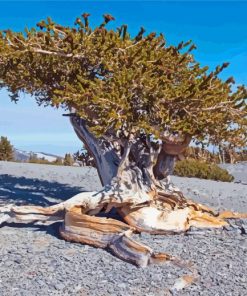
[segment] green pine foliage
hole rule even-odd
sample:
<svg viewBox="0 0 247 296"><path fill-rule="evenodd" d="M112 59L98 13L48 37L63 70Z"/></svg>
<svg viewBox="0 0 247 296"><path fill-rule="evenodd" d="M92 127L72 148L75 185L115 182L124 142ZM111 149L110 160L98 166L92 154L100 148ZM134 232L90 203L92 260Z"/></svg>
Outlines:
<svg viewBox="0 0 247 296"><path fill-rule="evenodd" d="M70 155L72 154L66 153L64 158L63 165L66 166L72 166L74 164L74 160L72 156Z"/></svg>
<svg viewBox="0 0 247 296"><path fill-rule="evenodd" d="M10 142L7 138L8 137L1 136L0 141L0 160L7 161L13 161L14 159L14 152L13 147Z"/></svg>
<svg viewBox="0 0 247 296"><path fill-rule="evenodd" d="M33 154L31 154L28 161L30 163L40 163L41 159L38 158L37 155Z"/></svg>
<svg viewBox="0 0 247 296"><path fill-rule="evenodd" d="M192 159L184 159L186 160L178 161L176 164L174 170L174 175L180 176L183 177L193 177L205 179L215 180L217 181L230 182L234 180L233 176L228 173L228 171L219 167L215 164L211 164Z"/></svg>
<svg viewBox="0 0 247 296"><path fill-rule="evenodd" d="M57 165L63 165L63 159L61 157L57 157L55 161L52 162L52 164Z"/></svg>
<svg viewBox="0 0 247 296"><path fill-rule="evenodd" d="M127 26L123 25L116 29L107 29L107 24L115 19L110 15L105 15L102 23L97 28L91 28L89 22L89 14L85 13L76 19L74 26L66 27L56 23L50 18L43 20L37 24L37 28L26 29L25 33L5 30L0 33L0 86L7 88L10 93L12 100L16 101L21 93L28 93L35 97L38 103L57 107L61 106L74 112L87 121L88 126L95 135L101 135L114 130L117 136L119 130L125 131L124 135L131 133L138 136L141 132L152 133L162 140L167 131L190 135L196 140L214 144L229 141L240 147L246 144L247 107L246 103L247 91L245 86L238 86L236 91L231 91L235 80L231 77L225 81L219 78L219 74L229 65L225 63L210 71L207 67L203 67L194 59L192 51L197 47L190 41L168 46L164 35L152 32L147 35L142 27L137 37L131 37L128 33Z"/></svg>
<svg viewBox="0 0 247 296"><path fill-rule="evenodd" d="M44 158L38 158L36 154L32 154L29 158L28 162L31 163L40 164L57 165L63 165L63 159L59 157L55 160L54 161L50 161L48 160L43 157Z"/></svg>

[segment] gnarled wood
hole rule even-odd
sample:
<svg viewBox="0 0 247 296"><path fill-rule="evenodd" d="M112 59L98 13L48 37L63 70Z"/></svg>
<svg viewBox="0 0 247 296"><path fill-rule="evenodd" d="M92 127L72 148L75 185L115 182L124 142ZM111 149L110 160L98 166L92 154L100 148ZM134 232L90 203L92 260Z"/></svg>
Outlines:
<svg viewBox="0 0 247 296"><path fill-rule="evenodd" d="M178 209L172 209L166 206L165 208L161 210L153 206L142 207L142 208L136 210L132 210L128 207L122 207L119 212L125 222L134 227L141 232L148 232L152 234L169 234L185 232L192 226L200 228L217 228L222 227L228 225L228 224L221 216L217 217L213 216L211 213L207 213L200 211L195 211L192 207L188 206ZM226 218L233 218L234 215L230 216L230 215ZM237 218L238 216L234 216Z"/></svg>
<svg viewBox="0 0 247 296"><path fill-rule="evenodd" d="M69 241L73 241L91 245L102 248L107 248L117 257L141 267L145 267L152 263L158 263L172 259L174 258L166 254L155 254L152 249L132 239L131 235L135 229L128 225L115 219L94 217L83 214L78 211L78 208L74 208L65 213L65 219L63 224L60 228L60 233L63 238Z"/></svg>
<svg viewBox="0 0 247 296"><path fill-rule="evenodd" d="M171 135L170 135L166 137L164 137L164 140L162 148L165 153L169 155L178 155L182 153L185 149L187 147L188 147L191 140L191 136L189 135L185 135L181 140L181 136L177 138Z"/></svg>
<svg viewBox="0 0 247 296"><path fill-rule="evenodd" d="M110 184L112 178L116 176L118 168L120 161L119 157L116 152L113 145L105 140L101 138L101 139L96 138L88 129L84 120L75 116L70 116L70 121L74 129L77 136L84 144L86 148L89 152L94 158L98 172L99 176L103 186Z"/></svg>
<svg viewBox="0 0 247 296"><path fill-rule="evenodd" d="M184 232L188 230L192 226L200 228L218 227L222 227L228 224L224 218L246 218L247 214L242 214L227 212L219 214L204 206L187 200L182 196L176 192L170 194L167 192L148 192L128 191L124 185L116 183L115 186L107 187L103 190L99 192L87 192L81 193L62 203L45 208L37 206L13 206L1 207L0 212L4 214L0 219L0 223L17 221L26 223L40 221L44 222L57 221L64 221L60 229L60 234L64 239L107 249L117 257L141 267L146 267L147 265L161 263L167 261L183 266L178 259L164 253L156 253L150 248L134 240L130 235L134 232L147 232L153 234L168 234ZM93 216L101 211L108 212L112 207L116 207L119 213L126 223L114 219L97 217Z"/></svg>
<svg viewBox="0 0 247 296"><path fill-rule="evenodd" d="M226 212L219 214L205 206L186 199L180 191L170 181L169 176L173 169L176 154L181 152L188 144L190 140L189 136L182 139L174 139L152 140L150 135L141 135L136 139L129 134L126 138L116 142L117 135L109 133L108 137L97 138L93 136L86 125L85 121L75 116L71 116L71 121L76 133L94 157L102 183L104 187L100 192L86 192L80 193L65 201L56 205L45 208L37 206L8 206L0 209L0 224L7 222L36 222L49 223L53 221L64 221L60 229L60 234L64 239L107 249L116 256L135 265L143 267L153 263L160 263L168 260L178 264L178 259L164 253L156 253L150 248L134 240L131 236L133 232L147 232L151 234L168 234L186 232L192 226L200 228L209 227L222 227L228 224L225 219L232 218L247 217L245 214ZM113 219L104 218L94 216L102 212L108 213L112 208L116 208L121 217L126 223Z"/></svg>

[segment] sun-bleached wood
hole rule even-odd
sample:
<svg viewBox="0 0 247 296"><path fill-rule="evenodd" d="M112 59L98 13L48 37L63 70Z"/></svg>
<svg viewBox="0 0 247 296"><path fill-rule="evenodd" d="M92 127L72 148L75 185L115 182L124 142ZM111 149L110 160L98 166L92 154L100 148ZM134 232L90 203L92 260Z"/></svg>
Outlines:
<svg viewBox="0 0 247 296"><path fill-rule="evenodd" d="M84 144L94 158L103 187L99 192L86 192L80 193L65 201L49 207L31 206L18 206L10 205L0 208L0 224L11 222L17 222L28 223L32 222L51 223L55 221L61 221L60 234L64 239L107 249L117 257L141 267L151 264L160 263L167 261L178 263L179 259L165 253L157 253L149 247L136 241L130 236L134 233L146 232L152 234L170 234L186 232L192 227L205 228L213 227L217 228L227 226L227 218L247 218L247 214L228 212L218 213L205 206L186 199L180 190L171 183L169 176L172 172L176 155L182 153L192 139L187 135L180 137L167 136L158 141L153 141L146 135L142 138L133 138L130 133L127 140L120 140L115 133L109 131L107 135L97 138L91 133L84 120L75 116L70 116L70 120L77 135ZM110 218L96 217L100 213L109 213L114 207L122 219L122 221Z"/></svg>
<svg viewBox="0 0 247 296"><path fill-rule="evenodd" d="M241 214L230 212L217 213L203 205L195 203L175 194L155 196L154 193L147 194L141 197L137 195L120 197L114 190L108 188L99 192L87 192L81 193L64 202L45 208L37 206L8 206L0 208L0 212L4 214L0 217L0 225L5 222L20 222L25 223L36 222L49 223L57 221L63 222L59 230L60 236L66 240L91 245L95 247L106 249L119 258L123 260L141 267L145 267L151 264L160 264L167 261L186 269L189 270L189 274L187 274L181 278L182 283L179 282L179 286L186 286L198 278L197 270L181 260L181 259L165 253L157 253L149 247L135 240L130 236L134 233L147 232L151 234L172 234L188 231L191 226L200 228L209 227L219 228L227 225L226 218L247 218L247 214ZM125 221L123 222L112 218L96 217L95 215L102 211L107 212L114 206ZM175 287L177 289L178 282Z"/></svg>

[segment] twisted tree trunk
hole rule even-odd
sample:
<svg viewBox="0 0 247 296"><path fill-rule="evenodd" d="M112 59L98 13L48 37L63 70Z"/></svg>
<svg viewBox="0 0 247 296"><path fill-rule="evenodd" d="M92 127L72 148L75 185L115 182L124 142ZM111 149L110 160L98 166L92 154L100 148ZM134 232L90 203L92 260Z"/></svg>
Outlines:
<svg viewBox="0 0 247 296"><path fill-rule="evenodd" d="M143 267L149 264L169 260L177 262L175 258L166 254L157 254L150 248L134 241L131 237L132 232L148 232L152 234L159 234L178 233L186 231L192 226L201 227L221 227L227 224L225 218L247 217L247 215L228 212L219 214L204 206L188 200L183 196L182 192L170 182L169 177L173 170L176 155L180 154L189 144L191 137L178 138L172 137L166 138L162 141L155 141L145 134L135 139L131 133L123 138L117 136L109 131L105 136L98 138L92 135L84 120L74 116L70 116L71 122L77 135L94 158L103 187L100 192L87 192L81 193L62 203L46 208L35 206L21 206L17 207L9 206L0 208L0 212L4 213L0 219L0 224L4 222L15 221L29 222L34 221L63 221L60 231L61 236L67 240L79 242L103 248L108 248L117 256L127 261ZM95 216L101 212L108 213L113 207L117 210L123 221Z"/></svg>

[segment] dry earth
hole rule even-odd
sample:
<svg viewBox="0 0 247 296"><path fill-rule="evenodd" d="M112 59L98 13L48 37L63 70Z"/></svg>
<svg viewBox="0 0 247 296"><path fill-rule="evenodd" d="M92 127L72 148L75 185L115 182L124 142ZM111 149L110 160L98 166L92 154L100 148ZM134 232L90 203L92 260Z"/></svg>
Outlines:
<svg viewBox="0 0 247 296"><path fill-rule="evenodd" d="M99 296L114 295L124 296L133 295L161 296L166 295L227 295L242 296L247 295L247 221L242 220L232 221L230 225L224 229L216 230L192 230L186 234L169 236L151 236L147 234L137 235L138 239L158 251L163 251L178 256L187 262L192 262L198 271L199 277L196 282L179 291L179 278L190 273L187 269L180 266L175 266L168 263L141 269L120 260L104 250L93 248L89 246L66 242L59 238L58 231L59 222L48 226L31 224L27 225L4 225L0 230L0 296L26 295L95 295ZM31 204L47 206L68 198L81 191L95 190L100 188L100 183L95 170L91 168L61 167L41 165L0 162L0 206L10 203L18 204ZM173 177L173 181L189 197L218 209L228 209L247 213L247 163L228 166L232 174L236 176L237 183L227 183L187 178Z"/></svg>

